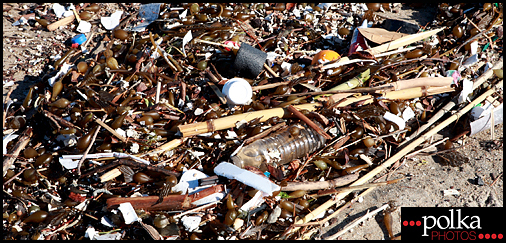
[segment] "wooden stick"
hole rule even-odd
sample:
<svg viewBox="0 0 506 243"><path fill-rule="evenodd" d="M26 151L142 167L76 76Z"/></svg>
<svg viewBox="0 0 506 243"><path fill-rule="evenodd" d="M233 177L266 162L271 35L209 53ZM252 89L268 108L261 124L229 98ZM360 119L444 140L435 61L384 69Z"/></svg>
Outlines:
<svg viewBox="0 0 506 243"><path fill-rule="evenodd" d="M399 81L394 82L379 86L377 87L381 87L394 86L394 90L400 90L419 87L427 86L427 87L431 86L434 87L449 86L453 83L453 78L451 77L426 77L422 78L410 79Z"/></svg>
<svg viewBox="0 0 506 243"><path fill-rule="evenodd" d="M381 53L384 52L393 50L403 46L405 46L415 42L426 38L436 34L446 28L444 27L433 30L419 33L406 36L395 40L376 47L368 49L367 51L372 55L376 55Z"/></svg>
<svg viewBox="0 0 506 243"><path fill-rule="evenodd" d="M241 114L229 116L203 122L182 125L178 126L178 130L182 133L183 137L191 136L214 131L226 129L234 127L236 122L243 120L248 122L256 118L261 117L260 122L265 122L270 118L276 116L283 118L290 115L289 111L285 108L273 108L264 110L249 112ZM383 95L384 99L410 99L454 91L454 88L448 87L432 87L428 88L422 87L408 89L388 92ZM370 95L365 95L357 98L350 98L338 104L338 107L343 107L356 102L363 102L364 105L373 102L374 96ZM313 111L323 104L316 102L316 103L312 103L297 105L293 106L298 109L305 109Z"/></svg>
<svg viewBox="0 0 506 243"><path fill-rule="evenodd" d="M331 139L333 138L329 135L321 128L306 116L303 114L301 112L291 105L290 105L286 108L297 117L303 121L309 126L313 129L319 134L327 139Z"/></svg>
<svg viewBox="0 0 506 243"><path fill-rule="evenodd" d="M97 128L94 133L91 139L91 141L87 148L83 154L83 155L78 163L77 169L77 173L80 177L81 173L80 168L86 157L86 156L89 152L94 143L97 136L100 130L101 129ZM109 115L105 114L102 119L103 122L107 117Z"/></svg>
<svg viewBox="0 0 506 243"><path fill-rule="evenodd" d="M256 86L252 86L252 91L256 91L266 89L277 87L283 85L287 85L291 82L289 81L284 81L286 82L281 82L273 83L262 85Z"/></svg>
<svg viewBox="0 0 506 243"><path fill-rule="evenodd" d="M487 97L496 91L500 86L501 88L503 84L502 79L495 87L487 91L465 107L458 112L454 114L444 121L429 131L423 136L417 139L412 141L409 145L402 149L383 163L375 168L349 186L354 186L361 185L365 183L370 179L402 158L403 156L422 143L428 138L435 134L462 116L469 111L476 105L483 101ZM343 199L351 192L342 192L335 195L335 198L324 203L314 210L295 223L298 224L306 223L312 220L316 216L325 211L332 206L337 202ZM296 227L291 231L296 231L301 227Z"/></svg>
<svg viewBox="0 0 506 243"><path fill-rule="evenodd" d="M75 17L76 16L73 15L66 17L49 25L47 25L47 29L50 31L53 31L57 29L61 26L63 26L72 23L74 21Z"/></svg>
<svg viewBox="0 0 506 243"><path fill-rule="evenodd" d="M396 88L394 86L387 84L388 85L368 88L359 88L348 90L331 90L315 92L298 93L292 94L278 95L274 95L274 97L280 97L297 96L318 95L324 94L328 94L353 93L373 93L379 91L392 91Z"/></svg>
<svg viewBox="0 0 506 243"><path fill-rule="evenodd" d="M12 150L12 156L7 156L3 157L5 158L3 162L3 175L4 177L7 171L17 159L17 158L20 153L26 146L30 141L31 136L33 131L32 127L27 127L23 132L19 138L17 143L14 146Z"/></svg>
<svg viewBox="0 0 506 243"><path fill-rule="evenodd" d="M256 118L260 117L260 122L266 122L269 118L277 116L281 118L290 116L290 112L285 108L274 108L272 109L268 109L257 111L249 112L241 114L228 116L216 119L208 120L208 121L189 124L183 125L178 126L178 130L183 134L183 137L191 136L214 131L226 129L234 127L236 122L243 120L248 122ZM299 109L306 109L310 111L316 110L317 106L321 106L321 103L311 103L307 104L297 105L295 107Z"/></svg>
<svg viewBox="0 0 506 243"><path fill-rule="evenodd" d="M94 116L93 120L110 132L115 136L125 143L129 142L127 141L129 140L118 133L113 129L102 121L95 117Z"/></svg>
<svg viewBox="0 0 506 243"><path fill-rule="evenodd" d="M246 145L256 140L266 136L271 132L280 130L282 127L286 126L286 122L282 122L272 126L264 131L261 132L255 135L244 140L244 145Z"/></svg>
<svg viewBox="0 0 506 243"><path fill-rule="evenodd" d="M353 182L357 180L359 175L358 173L342 176L332 180L326 181L317 181L295 182L288 182L287 185L281 188L281 191L291 191L304 190L308 191L313 190L317 190L333 188L343 186Z"/></svg>
<svg viewBox="0 0 506 243"><path fill-rule="evenodd" d="M226 104L227 103L227 99L220 90L215 84L211 82L207 82L207 83L218 97L222 104Z"/></svg>
<svg viewBox="0 0 506 243"><path fill-rule="evenodd" d="M145 153L136 155L137 156L142 156L159 153L174 149L175 148L182 144L187 138L177 138L170 141L155 149Z"/></svg>
<svg viewBox="0 0 506 243"><path fill-rule="evenodd" d="M279 75L275 74L277 73L273 71L275 70L272 70L265 62L263 65L264 67L269 73L270 74L275 77L279 77Z"/></svg>

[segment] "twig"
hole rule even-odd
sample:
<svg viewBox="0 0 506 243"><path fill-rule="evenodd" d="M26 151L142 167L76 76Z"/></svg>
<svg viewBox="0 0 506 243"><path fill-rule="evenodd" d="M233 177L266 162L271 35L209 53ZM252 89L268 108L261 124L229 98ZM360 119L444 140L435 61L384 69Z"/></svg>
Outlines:
<svg viewBox="0 0 506 243"><path fill-rule="evenodd" d="M275 97L279 97L296 96L317 95L328 94L349 93L374 93L377 91L381 90L386 91L390 91L394 90L394 86L390 85L386 85L388 86L383 86L367 88L359 88L348 90L332 90L315 92L297 93L293 94L277 95L272 96Z"/></svg>
<svg viewBox="0 0 506 243"><path fill-rule="evenodd" d="M345 233L362 222L372 217L381 211L385 209L389 206L388 202L387 204L385 204L379 208L371 212L366 213L365 215L355 220L340 231L335 234L324 239L326 240L333 240Z"/></svg>
<svg viewBox="0 0 506 243"><path fill-rule="evenodd" d="M80 175L81 175L81 169L80 171L81 166L84 161L86 157L86 156L90 150L93 145L94 142L100 130L101 129L97 128L94 133L90 143L87 148L79 162L77 168L77 174ZM107 117L109 115L105 114L102 119L103 122Z"/></svg>
<svg viewBox="0 0 506 243"><path fill-rule="evenodd" d="M74 128L82 131L82 128L81 128L62 118L46 110L43 110L43 114L48 117L48 118L53 119L57 121L62 125L68 128Z"/></svg>
<svg viewBox="0 0 506 243"><path fill-rule="evenodd" d="M296 116L303 121L309 126L313 129L319 134L326 138L327 139L331 139L333 138L329 135L321 128L317 125L311 120L306 116L303 114L293 106L291 105L290 104L287 108L287 110L291 112Z"/></svg>
<svg viewBox="0 0 506 243"><path fill-rule="evenodd" d="M115 136L125 143L129 142L127 141L129 140L118 133L113 129L102 121L95 117L94 116L93 120L110 132Z"/></svg>
<svg viewBox="0 0 506 243"><path fill-rule="evenodd" d="M18 141L14 146L12 150L12 156L8 156L4 159L3 164L3 175L4 177L7 171L17 159L17 158L20 153L26 146L30 141L32 134L33 129L31 127L27 127L23 132L19 138Z"/></svg>
<svg viewBox="0 0 506 243"><path fill-rule="evenodd" d="M342 176L332 180L324 181L317 181L295 182L288 182L287 185L282 187L280 191L291 191L304 190L308 191L313 190L318 190L338 187L346 185L358 179L358 173Z"/></svg>
<svg viewBox="0 0 506 243"><path fill-rule="evenodd" d="M275 131L282 129L282 127L286 126L286 122L281 122L255 135L244 140L244 145L246 145L263 137L267 136L270 132Z"/></svg>

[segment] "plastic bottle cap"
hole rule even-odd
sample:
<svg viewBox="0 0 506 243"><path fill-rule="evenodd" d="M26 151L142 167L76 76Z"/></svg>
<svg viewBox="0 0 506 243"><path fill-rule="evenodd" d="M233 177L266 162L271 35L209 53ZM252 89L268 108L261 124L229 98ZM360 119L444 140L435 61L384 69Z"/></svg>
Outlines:
<svg viewBox="0 0 506 243"><path fill-rule="evenodd" d="M226 96L229 103L233 105L245 105L250 103L252 95L252 90L251 86L245 79L239 78L233 78L226 82L222 89L222 93Z"/></svg>
<svg viewBox="0 0 506 243"><path fill-rule="evenodd" d="M80 45L86 41L87 39L85 35L84 34L80 34L72 38L71 42L72 44L76 44Z"/></svg>

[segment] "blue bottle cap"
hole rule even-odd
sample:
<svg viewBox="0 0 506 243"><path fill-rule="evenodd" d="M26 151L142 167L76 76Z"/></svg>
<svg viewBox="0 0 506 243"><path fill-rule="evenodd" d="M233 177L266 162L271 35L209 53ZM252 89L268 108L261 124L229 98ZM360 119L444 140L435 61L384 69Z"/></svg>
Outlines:
<svg viewBox="0 0 506 243"><path fill-rule="evenodd" d="M84 34L80 34L72 38L72 41L71 39L72 44L76 44L80 45L86 41L87 40L85 35Z"/></svg>

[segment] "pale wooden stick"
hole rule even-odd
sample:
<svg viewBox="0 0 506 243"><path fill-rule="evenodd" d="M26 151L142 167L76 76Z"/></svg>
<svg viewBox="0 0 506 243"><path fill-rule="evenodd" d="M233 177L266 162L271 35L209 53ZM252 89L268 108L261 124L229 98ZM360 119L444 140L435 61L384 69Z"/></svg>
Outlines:
<svg viewBox="0 0 506 243"><path fill-rule="evenodd" d="M102 121L94 117L93 120L110 132L115 136L121 140L122 142L127 143L128 140L124 137L118 133L113 129Z"/></svg>
<svg viewBox="0 0 506 243"><path fill-rule="evenodd" d="M406 80L398 81L379 86L377 87L383 87L394 86L395 91L411 88L427 86L438 87L451 85L453 81L453 77L424 77L422 78L408 79Z"/></svg>
<svg viewBox="0 0 506 243"><path fill-rule="evenodd" d="M358 179L358 173L354 173L354 174L347 175L339 177L335 179L327 181L317 181L295 182L288 182L287 185L281 188L281 191L288 191L307 190L305 191L316 190L327 189L346 185Z"/></svg>
<svg viewBox="0 0 506 243"><path fill-rule="evenodd" d="M291 114L284 108L274 108L272 109L267 109L263 110L244 113L236 115L233 115L207 121L183 125L178 126L178 130L182 133L183 137L191 136L214 131L226 129L234 127L236 122L243 120L248 122L256 118L261 117L260 122L266 122L269 118L277 116L281 118L286 117ZM322 105L319 103L309 103L295 106L298 109L306 109L310 111L315 111L317 107Z"/></svg>
<svg viewBox="0 0 506 243"><path fill-rule="evenodd" d="M446 28L444 27L433 30L419 33L406 36L395 40L376 47L368 49L367 51L372 55L376 55L381 53L384 52L393 50L403 46L405 46L415 42L426 38L436 34Z"/></svg>
<svg viewBox="0 0 506 243"><path fill-rule="evenodd" d="M278 75L273 71L275 70L272 70L265 62L264 65L263 65L266 70L273 76L275 77L279 77L279 75Z"/></svg>
<svg viewBox="0 0 506 243"><path fill-rule="evenodd" d="M362 222L372 217L381 211L385 209L389 206L388 202L387 204L385 204L381 207L371 212L366 213L365 215L355 220L340 231L335 234L324 239L326 240L333 240L345 233Z"/></svg>
<svg viewBox="0 0 506 243"><path fill-rule="evenodd" d="M487 97L493 93L499 88L503 86L503 81L501 80L495 87L487 91L465 107L458 112L454 114L438 125L429 131L423 136L413 141L407 146L391 157L382 164L378 166L362 177L350 185L351 186L361 185L365 183L370 179L402 158L403 156L422 143L428 138L435 134L462 116L469 111L476 105L483 101ZM335 195L334 199L327 201L295 223L298 224L306 223L312 220L312 219L332 206L337 202L343 199L351 192L342 192ZM301 227L295 227L290 231L296 231Z"/></svg>
<svg viewBox="0 0 506 243"><path fill-rule="evenodd" d="M256 91L266 89L277 87L282 85L286 85L290 83L290 81L284 81L286 82L281 82L273 83L262 85L256 86L252 86L252 91Z"/></svg>
<svg viewBox="0 0 506 243"><path fill-rule="evenodd" d="M75 17L76 16L73 15L66 17L60 20L48 25L47 28L49 31L53 31L57 29L61 26L63 26L72 23L74 21Z"/></svg>

